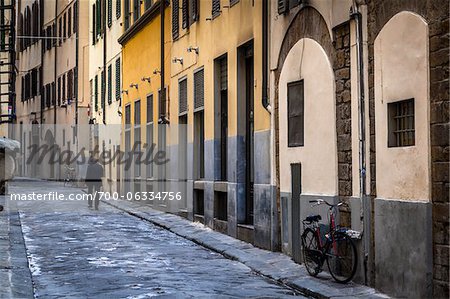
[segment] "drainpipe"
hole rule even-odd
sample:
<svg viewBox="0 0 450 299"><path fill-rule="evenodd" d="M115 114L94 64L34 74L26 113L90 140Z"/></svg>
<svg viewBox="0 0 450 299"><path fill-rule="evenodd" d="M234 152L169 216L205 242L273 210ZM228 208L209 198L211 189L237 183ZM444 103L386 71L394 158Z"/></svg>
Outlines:
<svg viewBox="0 0 450 299"><path fill-rule="evenodd" d="M365 96L364 73L363 39L362 16L359 10L360 5L364 4L364 1L353 0L353 4L350 13L350 17L355 20L356 28L357 71L358 77L358 120L359 166L359 182L361 206L360 214L362 221L363 232L362 233L363 240L364 268L364 281L367 286L368 282L368 262L370 246L370 204L367 197L366 178L366 150L365 111Z"/></svg>
<svg viewBox="0 0 450 299"><path fill-rule="evenodd" d="M103 124L106 125L106 104L107 106L106 99L107 95L106 94L106 83L107 85L106 78L107 78L106 74L107 70L106 65L107 61L106 60L107 46L106 35L106 31L107 25L106 27L107 10L106 5L107 5L106 1L103 1L103 25L102 23L103 29L103 79L102 91L103 97L102 96L103 110Z"/></svg>
<svg viewBox="0 0 450 299"><path fill-rule="evenodd" d="M270 113L271 109L268 96L268 21L269 23L268 16L268 8L269 0L262 0L262 104L265 109Z"/></svg>
<svg viewBox="0 0 450 299"><path fill-rule="evenodd" d="M46 43L49 42L45 39L41 39L41 62L40 83L40 87L44 86L43 85L42 83L43 81L43 69L44 51L44 47L46 47ZM45 2L41 0L40 5L40 29L39 27L40 32L42 32L44 21L44 10ZM43 125L43 116L45 104L43 97L43 88L41 88L41 93L40 122L40 126L42 129Z"/></svg>
<svg viewBox="0 0 450 299"><path fill-rule="evenodd" d="M80 2L77 0L75 0L76 2L77 11L72 13L76 13L77 19L78 20L74 20L77 24L75 36L76 40L76 63L73 81L74 88L75 106L75 135L77 143L77 149L78 147L78 132L79 110L79 101L78 94L79 96L78 90L79 86L78 82L79 76L79 25L80 27L79 18ZM83 59L84 61L84 56Z"/></svg>
<svg viewBox="0 0 450 299"><path fill-rule="evenodd" d="M165 90L165 37L164 26L165 20L165 0L160 0L160 18L161 22L160 29L161 46L160 61L161 67L160 65L161 89L161 95L159 105L160 115L159 122L164 124L166 121L166 108L165 103L166 105L165 99L166 97Z"/></svg>

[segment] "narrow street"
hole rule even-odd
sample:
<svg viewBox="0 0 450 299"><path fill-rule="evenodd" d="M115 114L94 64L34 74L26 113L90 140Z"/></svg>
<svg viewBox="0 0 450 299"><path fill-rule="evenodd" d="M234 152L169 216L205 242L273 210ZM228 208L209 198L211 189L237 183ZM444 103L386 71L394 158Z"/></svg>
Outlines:
<svg viewBox="0 0 450 299"><path fill-rule="evenodd" d="M65 297L88 298L146 298L155 296L170 297L194 297L198 298L229 297L279 298L296 295L291 289L279 285L252 272L250 268L238 262L229 260L220 255L154 225L120 211L106 204L100 204L99 212L88 208L87 201L17 201L32 278L35 298L58 298ZM9 192L26 194L56 192L67 195L74 192L82 192L74 188L63 188L62 183L37 181L20 181L11 183Z"/></svg>

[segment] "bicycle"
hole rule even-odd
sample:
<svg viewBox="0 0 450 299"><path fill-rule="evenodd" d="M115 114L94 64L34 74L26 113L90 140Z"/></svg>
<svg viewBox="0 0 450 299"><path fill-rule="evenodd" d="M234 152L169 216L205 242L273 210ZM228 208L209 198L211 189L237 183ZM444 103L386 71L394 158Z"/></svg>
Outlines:
<svg viewBox="0 0 450 299"><path fill-rule="evenodd" d="M302 249L303 259L307 272L312 276L316 276L322 271L324 262L326 260L329 271L332 277L339 283L347 283L353 278L356 272L357 264L357 253L355 245L351 237L355 232L346 228L336 226L335 215L338 207L344 204L341 202L334 205L330 204L322 199L308 201L315 204L311 207L326 204L329 208L329 230L325 233L321 231L319 223L321 216L317 215L308 216L302 221L305 228L301 237L302 243Z"/></svg>
<svg viewBox="0 0 450 299"><path fill-rule="evenodd" d="M76 186L77 182L76 179L76 173L75 168L71 167L67 165L65 165L66 176L64 180L64 187L65 187L70 183L72 187Z"/></svg>

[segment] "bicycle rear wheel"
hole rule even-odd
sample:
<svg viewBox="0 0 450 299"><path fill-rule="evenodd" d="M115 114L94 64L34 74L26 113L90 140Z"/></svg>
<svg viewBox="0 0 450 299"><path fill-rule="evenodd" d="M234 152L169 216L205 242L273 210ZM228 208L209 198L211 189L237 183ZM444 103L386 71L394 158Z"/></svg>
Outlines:
<svg viewBox="0 0 450 299"><path fill-rule="evenodd" d="M305 266L308 273L312 276L317 276L321 269L321 260L322 254L319 248L319 244L316 233L310 228L306 228L302 236L302 248L303 262Z"/></svg>
<svg viewBox="0 0 450 299"><path fill-rule="evenodd" d="M356 273L357 263L357 253L356 248L353 242L349 236L342 232L338 232L333 234L333 241L331 244L327 254L327 263L330 273L335 280L340 283L346 283L350 281Z"/></svg>

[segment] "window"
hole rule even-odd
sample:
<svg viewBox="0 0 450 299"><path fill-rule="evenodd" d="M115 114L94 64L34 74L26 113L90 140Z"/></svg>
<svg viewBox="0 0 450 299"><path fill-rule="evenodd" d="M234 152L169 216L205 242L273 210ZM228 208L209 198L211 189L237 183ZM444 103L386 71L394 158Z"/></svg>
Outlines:
<svg viewBox="0 0 450 299"><path fill-rule="evenodd" d="M121 95L121 83L120 79L121 75L120 64L120 59L119 57L116 61L116 72L115 76L116 76L115 80L116 88L116 100L119 100Z"/></svg>
<svg viewBox="0 0 450 299"><path fill-rule="evenodd" d="M220 149L220 180L225 181L227 180L227 159L228 145L227 141L228 137L228 63L227 54L214 61L215 75L214 90L215 88L215 118L214 122L215 128L215 136L219 137Z"/></svg>
<svg viewBox="0 0 450 299"><path fill-rule="evenodd" d="M278 2L278 14L282 15L287 13L289 8L289 4L288 1L290 0L277 0Z"/></svg>
<svg viewBox="0 0 450 299"><path fill-rule="evenodd" d="M78 4L77 0L74 4L73 11L73 33L75 33L77 32L78 22Z"/></svg>
<svg viewBox="0 0 450 299"><path fill-rule="evenodd" d="M101 34L102 30L102 11L101 2L100 0L96 0L96 36L97 40L98 38Z"/></svg>
<svg viewBox="0 0 450 299"><path fill-rule="evenodd" d="M189 23L189 1L187 0L182 0L182 28L184 29L188 28L190 24Z"/></svg>
<svg viewBox="0 0 450 299"><path fill-rule="evenodd" d="M179 36L179 0L172 0L172 36L173 40L176 40Z"/></svg>
<svg viewBox="0 0 450 299"><path fill-rule="evenodd" d="M68 20L67 29L67 35L69 38L72 34L72 8L69 8L68 11L68 17L67 22Z"/></svg>
<svg viewBox="0 0 450 299"><path fill-rule="evenodd" d="M93 103L94 101L94 86L93 79L91 79L89 83L90 83L90 103Z"/></svg>
<svg viewBox="0 0 450 299"><path fill-rule="evenodd" d="M112 1L114 0L107 0L108 2L108 27L110 28L112 25Z"/></svg>
<svg viewBox="0 0 450 299"><path fill-rule="evenodd" d="M187 112L187 79L185 78L179 82L179 113L180 115L188 113Z"/></svg>
<svg viewBox="0 0 450 299"><path fill-rule="evenodd" d="M124 0L124 25L126 31L129 28L130 24L130 0Z"/></svg>
<svg viewBox="0 0 450 299"><path fill-rule="evenodd" d="M57 104L60 105L61 103L61 77L59 77L58 80L58 91Z"/></svg>
<svg viewBox="0 0 450 299"><path fill-rule="evenodd" d="M62 43L62 36L63 38L62 29L62 20L63 19L59 18L59 33L58 38L59 36L58 43L60 46Z"/></svg>
<svg viewBox="0 0 450 299"><path fill-rule="evenodd" d="M204 110L200 110L194 113L194 164L196 168L196 179L201 179L205 177L205 167L204 158L205 160L204 151L204 144L205 140L204 131Z"/></svg>
<svg viewBox="0 0 450 299"><path fill-rule="evenodd" d="M105 109L105 92L106 90L105 73L103 70L101 73L101 108L104 109Z"/></svg>
<svg viewBox="0 0 450 299"><path fill-rule="evenodd" d="M139 155L141 151L141 129L140 125L141 121L141 109L140 100L135 101L134 109L134 125L135 123L134 129L134 133L135 153L134 151L135 157L135 161L134 174L137 178L141 176L141 167L139 159Z"/></svg>
<svg viewBox="0 0 450 299"><path fill-rule="evenodd" d="M145 10L149 9L152 5L152 0L145 0L144 5Z"/></svg>
<svg viewBox="0 0 450 299"><path fill-rule="evenodd" d="M67 36L67 15L68 14L64 13L63 18L63 39L65 40Z"/></svg>
<svg viewBox="0 0 450 299"><path fill-rule="evenodd" d="M196 109L203 108L204 104L204 69L201 69L194 74L194 107L195 111Z"/></svg>
<svg viewBox="0 0 450 299"><path fill-rule="evenodd" d="M212 0L212 17L214 18L220 15L220 0Z"/></svg>
<svg viewBox="0 0 450 299"><path fill-rule="evenodd" d="M189 26L191 25L199 19L199 10L200 12L199 6L200 4L200 0L190 0L189 3Z"/></svg>
<svg viewBox="0 0 450 299"><path fill-rule="evenodd" d="M107 82L108 88L108 104L110 105L112 102L112 65L109 65L108 68L108 84Z"/></svg>
<svg viewBox="0 0 450 299"><path fill-rule="evenodd" d="M73 70L71 70L68 72L67 79L67 99L70 100L73 98Z"/></svg>
<svg viewBox="0 0 450 299"><path fill-rule="evenodd" d="M116 0L116 18L119 19L121 15L121 1L123 0Z"/></svg>
<svg viewBox="0 0 450 299"><path fill-rule="evenodd" d="M147 123L153 123L153 95L148 95L147 98L146 115L147 113Z"/></svg>
<svg viewBox="0 0 450 299"><path fill-rule="evenodd" d="M230 0L230 6L232 6L238 3L240 1L238 0Z"/></svg>
<svg viewBox="0 0 450 299"><path fill-rule="evenodd" d="M93 4L92 9L92 44L95 45L97 39L96 36L97 36L96 29L97 28L96 23L96 4Z"/></svg>
<svg viewBox="0 0 450 299"><path fill-rule="evenodd" d="M388 103L388 147L396 147L415 146L415 116L414 99L407 99L409 100L397 101L399 102Z"/></svg>
<svg viewBox="0 0 450 299"><path fill-rule="evenodd" d="M131 123L131 108L129 104L125 107L125 123L126 125L130 125ZM128 127L129 129L129 126Z"/></svg>
<svg viewBox="0 0 450 299"><path fill-rule="evenodd" d="M66 74L64 74L62 78L62 100L64 104L67 98L66 97Z"/></svg>
<svg viewBox="0 0 450 299"><path fill-rule="evenodd" d="M296 82L288 83L288 146L291 147L304 146L304 82L305 81L301 80Z"/></svg>
<svg viewBox="0 0 450 299"><path fill-rule="evenodd" d="M56 83L54 82L52 82L51 87L51 96L52 104L55 105L56 105Z"/></svg>
<svg viewBox="0 0 450 299"><path fill-rule="evenodd" d="M96 75L94 81L94 103L95 111L98 111L98 75Z"/></svg>
<svg viewBox="0 0 450 299"><path fill-rule="evenodd" d="M134 0L133 15L133 20L135 23L140 16L140 12L141 0Z"/></svg>
<svg viewBox="0 0 450 299"><path fill-rule="evenodd" d="M164 89L164 97L162 94L161 89L158 90L158 94L160 106L159 109L160 115L165 115L166 111L166 109L167 101L166 103L167 91L165 87Z"/></svg>

